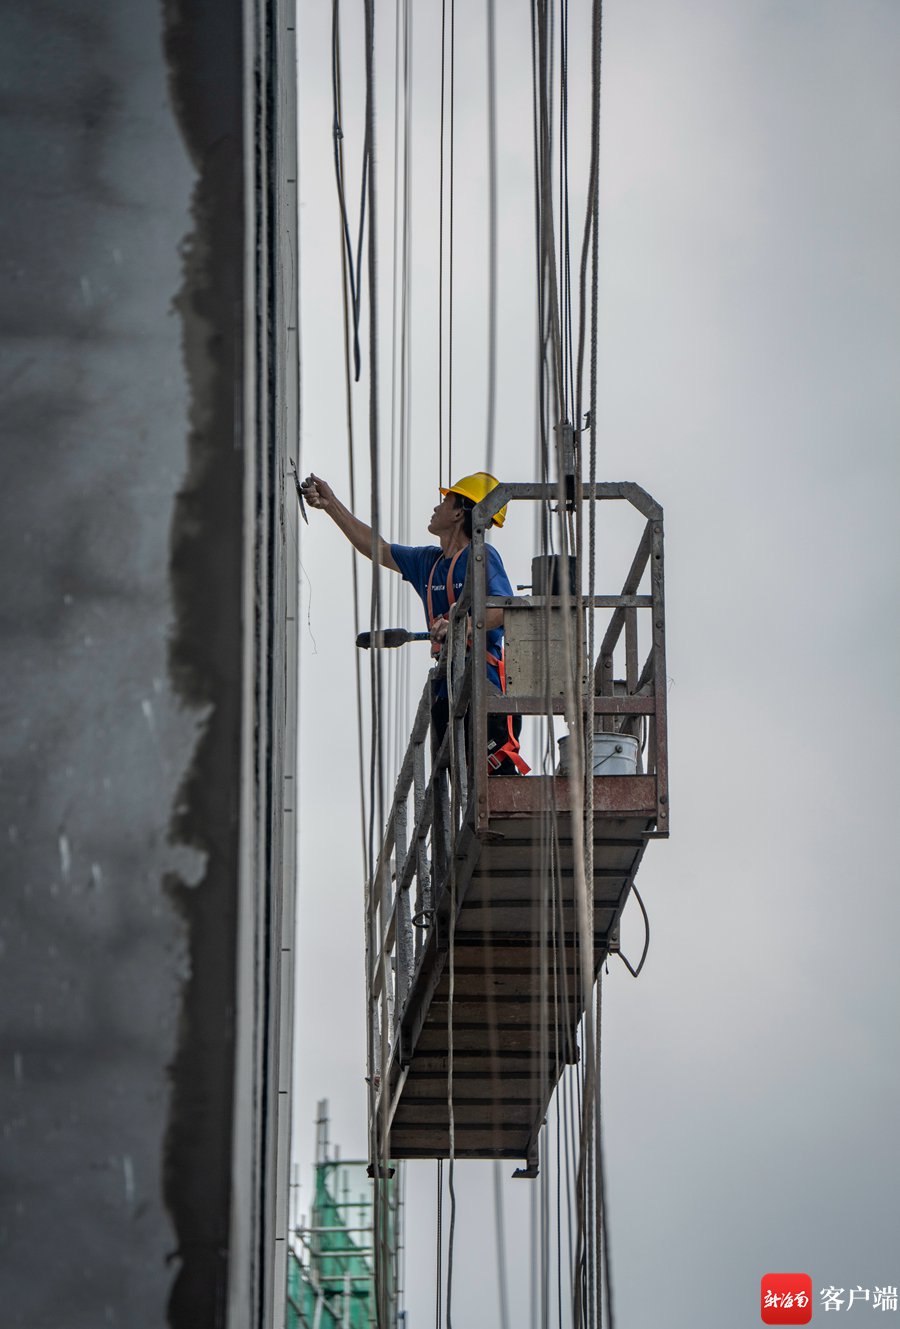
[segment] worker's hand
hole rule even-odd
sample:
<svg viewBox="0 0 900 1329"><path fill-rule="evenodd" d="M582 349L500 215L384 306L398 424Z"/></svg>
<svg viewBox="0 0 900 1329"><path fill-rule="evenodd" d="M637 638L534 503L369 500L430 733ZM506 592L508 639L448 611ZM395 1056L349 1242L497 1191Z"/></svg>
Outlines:
<svg viewBox="0 0 900 1329"><path fill-rule="evenodd" d="M314 509L327 510L334 499L334 494L329 484L311 473L301 484L301 491L306 502Z"/></svg>
<svg viewBox="0 0 900 1329"><path fill-rule="evenodd" d="M435 619L430 628L430 636L432 641L436 644L442 644L446 639L449 628L449 621L447 617L443 616Z"/></svg>

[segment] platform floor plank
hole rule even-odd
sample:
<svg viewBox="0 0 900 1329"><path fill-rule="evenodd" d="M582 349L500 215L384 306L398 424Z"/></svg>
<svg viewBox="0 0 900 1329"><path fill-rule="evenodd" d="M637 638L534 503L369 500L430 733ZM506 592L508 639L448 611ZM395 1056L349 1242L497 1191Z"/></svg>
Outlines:
<svg viewBox="0 0 900 1329"><path fill-rule="evenodd" d="M488 832L475 842L471 826L458 847L452 1019L454 1132L456 1157L522 1159L534 1165L540 1127L563 1069L578 1059L577 1032L583 1012L579 985L572 829L563 782L544 777L490 780L491 819ZM390 1156L396 1159L448 1157L450 1147L448 1084L451 1045L449 939L432 928L426 938L400 1019L400 1045L392 1050L388 1080L381 1092L390 1094ZM594 821L594 964L596 973L608 953L609 938L624 905L654 821L645 777L618 778L615 790L598 780ZM554 821L545 812L553 796L558 802ZM437 881L438 899L448 885Z"/></svg>

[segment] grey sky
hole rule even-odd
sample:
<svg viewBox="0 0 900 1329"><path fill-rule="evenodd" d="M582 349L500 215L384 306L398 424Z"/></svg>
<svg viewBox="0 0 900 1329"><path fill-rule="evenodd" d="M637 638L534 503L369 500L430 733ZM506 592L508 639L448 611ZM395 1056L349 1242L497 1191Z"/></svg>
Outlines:
<svg viewBox="0 0 900 1329"><path fill-rule="evenodd" d="M609 1204L618 1325L636 1329L758 1325L758 1278L769 1269L809 1271L815 1286L900 1285L898 1122L896 791L896 619L900 180L900 7L891 0L686 0L611 0L605 5L601 205L600 476L638 481L666 506L673 838L651 847L638 878L654 928L648 965L637 983L617 964L606 981L603 1046ZM362 870L357 823L350 554L334 527L314 513L302 544L305 625L301 646L302 794L296 1146L307 1183L315 1099L331 1098L332 1135L346 1154L365 1152ZM300 6L302 460L347 496L337 223L330 146L330 5ZM500 75L500 292L497 472L514 481L534 478L534 284L529 31L527 6L498 4ZM483 6L459 0L455 472L484 464L486 277ZM422 541L437 481L437 144L439 3L415 4L411 438L412 542ZM462 1166L455 1302L460 1326L496 1326L489 1164ZM389 500L393 16L379 16L379 123L384 499ZM408 1300L413 1329L433 1321L434 1164L410 1170ZM362 137L361 6L345 5L345 125L353 180ZM514 1325L526 1325L529 1187L506 1185ZM521 517L496 537L514 582L528 579L532 527ZM367 515L367 354L355 397L363 515ZM409 655L414 701L428 668L425 652ZM573 145L573 176L584 178L583 115ZM641 927L628 910L624 944L638 951ZM397 621L418 627L418 609L396 604Z"/></svg>

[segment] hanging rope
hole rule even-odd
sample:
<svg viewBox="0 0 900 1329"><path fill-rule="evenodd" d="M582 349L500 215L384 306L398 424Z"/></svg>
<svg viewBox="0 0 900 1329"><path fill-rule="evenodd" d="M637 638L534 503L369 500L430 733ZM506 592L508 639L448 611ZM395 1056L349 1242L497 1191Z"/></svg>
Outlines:
<svg viewBox="0 0 900 1329"><path fill-rule="evenodd" d="M450 908L448 962L448 1014L447 1037L448 1041L447 1092L449 1146L448 1187L450 1202L450 1219L448 1239L446 1309L446 1329L452 1329L452 1291L454 1247L456 1218L455 1169L455 1114L453 1097L454 1053L455 943L457 904L457 860L455 838L459 813L458 800L459 791L456 775L458 768L457 737L457 723L454 717L455 695L455 673L452 659L448 656L446 680L448 693L448 729L450 753L450 818L448 851L450 872Z"/></svg>
<svg viewBox="0 0 900 1329"><path fill-rule="evenodd" d="M455 161L455 1L451 0L450 67L450 112L449 211L449 317L448 340L448 462L447 478L448 485L453 483L453 360L454 338L454 219Z"/></svg>
<svg viewBox="0 0 900 1329"><path fill-rule="evenodd" d="M442 1266L443 1253L442 1230L443 1184L443 1161L440 1157L437 1161L437 1192L436 1215L436 1262L435 1285L435 1329L441 1329L443 1281Z"/></svg>
<svg viewBox="0 0 900 1329"><path fill-rule="evenodd" d="M333 103L333 146L335 170L353 314L353 337L355 382L360 379L361 363L359 336L362 252L365 219L370 143L366 135L362 162L359 221L357 231L356 254L355 263L344 185L343 150L343 135L340 101L339 0L333 0L332 15L332 81Z"/></svg>
<svg viewBox="0 0 900 1329"><path fill-rule="evenodd" d="M335 151L338 191L342 215L340 248L341 252L344 372L350 499L351 510L356 511L355 453L350 364L350 311L352 306L356 317L352 281L352 266L346 243L346 212L343 206L344 188L343 156L335 136ZM362 668L359 652L354 652L356 699L358 775L361 818L362 852L366 858L366 795L364 762ZM340 125L342 118L342 95L339 0L334 0L332 19L332 79L335 125ZM360 631L359 587L357 552L351 548L354 636L358 636ZM358 378L358 323L355 329L357 374Z"/></svg>
<svg viewBox="0 0 900 1329"><path fill-rule="evenodd" d="M601 1034L602 1030L602 971L598 978L596 990L597 1065L595 1118L596 1124L596 1180L598 1200L600 1243L600 1252L602 1259L602 1276L600 1286L601 1295L605 1291L606 1329L615 1329L611 1266L609 1246L609 1229L605 1179L604 1152L604 1136L602 1126ZM602 1315L600 1321L602 1327Z"/></svg>
<svg viewBox="0 0 900 1329"><path fill-rule="evenodd" d="M583 250L587 248L587 227L589 218L592 258L590 323L591 331L590 386L589 420L590 424L589 457L589 547L588 551L589 597L595 594L596 502L595 496L597 445L596 421L597 411L598 286L599 278L599 159L602 17L602 0L594 0L592 16L592 80L591 157ZM595 1320L600 1329L604 1322L602 1290L605 1270L608 1266L604 1250L606 1230L602 1199L604 1181L599 1112L600 1058L600 978L597 980L597 1015L595 1020L596 1056L596 1098L594 1104L594 1138L592 1142L594 1156L593 1239L591 1252L596 1300ZM595 655L594 616L591 612L588 643L590 667L588 675L585 715L588 758L585 771L586 837L586 856L592 883L594 851L593 830L593 733L594 729L593 698L594 694L593 665ZM577 409L580 423L581 401L579 396ZM581 269L583 275L585 266L583 252Z"/></svg>
<svg viewBox="0 0 900 1329"><path fill-rule="evenodd" d="M596 1064L595 1036L589 991L593 986L593 937L587 923L593 916L593 778L592 773L593 687L579 706L584 724L573 735L574 698L567 697L571 743L577 755L569 778L572 791L583 788L582 810L572 803L573 836L583 810L584 839L575 838L575 880L577 900L581 994L585 1012L583 1023L583 1078L585 1086L593 1084ZM602 1273L602 1237L594 1172L599 1165L596 1149L593 1094L579 1092L581 1125L576 1192L578 1229L574 1274L574 1316L577 1325L590 1327L602 1319L602 1302L597 1285ZM564 399L580 401L585 319L584 276L581 285L578 384L573 392L571 340L572 305L569 273L567 148L568 144L568 8L564 3L561 14L560 139L561 160L559 169L561 306L561 362ZM597 152L599 124L599 56L600 4L594 8L592 54L592 154L586 226L594 257L591 320L592 342L592 427L596 420L596 378ZM575 521L560 521L560 536L564 554L569 541L574 546L578 568L575 602L577 621L581 621L582 553L582 504L577 502ZM594 503L590 503L589 594L593 594L595 551ZM582 639L572 643L567 634L567 654L581 675ZM590 494L592 499L596 459L595 436L592 432ZM576 497L580 500L580 466L576 458ZM594 649L592 620L589 640L591 661ZM583 275L589 251L585 242L582 263ZM583 868L578 862L578 845L583 851ZM545 237L544 248L554 250ZM562 597L567 602L565 582ZM540 39L541 22L536 25Z"/></svg>
<svg viewBox="0 0 900 1329"><path fill-rule="evenodd" d="M509 1329L509 1317L506 1260L506 1248L501 1163L494 1159L493 1168L494 1206L495 1222L495 1238L497 1257L497 1275L499 1292L500 1329Z"/></svg>
<svg viewBox="0 0 900 1329"><path fill-rule="evenodd" d="M487 66L488 182L488 331L486 459L485 469L492 474L494 470L496 392L497 338L497 141L495 7L494 0L487 0L486 7L487 33Z"/></svg>
<svg viewBox="0 0 900 1329"><path fill-rule="evenodd" d="M375 144L374 0L365 0L366 139L368 227L367 263L369 282L369 350L370 364L369 419L370 499L372 538L372 584L370 616L373 631L381 626L381 567L378 555L378 533L381 529L379 486L379 398L377 244L377 206ZM369 1078L370 1155L374 1164L374 1233L376 1310L379 1329L391 1329L392 1279L391 1240L391 1205L387 1155L389 1094L381 1093L381 1131L376 1128L374 1032L370 1018L369 1025L370 1066L374 1069ZM381 887L372 879L376 861L375 834L385 822L385 783L382 716L383 694L380 651L371 652L370 679L372 711L371 736L369 863L367 878L374 890ZM389 1054L388 1038L379 1039L377 1071L379 1083L386 1086ZM383 1031L391 1029L387 984L381 984L380 1024ZM367 975L371 970L369 959L374 941L367 930ZM375 913L370 899L366 900L367 918L374 921ZM368 1010L372 1010L370 989L367 993Z"/></svg>
<svg viewBox="0 0 900 1329"><path fill-rule="evenodd" d="M625 965L632 977L637 978L643 968L649 948L650 940L650 925L648 913L636 885L632 881L631 890L637 900L643 917L645 928L645 940L641 956L636 968L632 966L623 953L619 950L619 957Z"/></svg>
<svg viewBox="0 0 900 1329"><path fill-rule="evenodd" d="M556 420L562 419L564 415L562 349L560 332L558 287L555 248L552 191L551 121L549 79L551 58L548 37L548 0L533 0L535 8L535 44L537 59L537 76L536 81L538 108L537 120L538 136L538 171L536 186L540 219L539 232L539 289L545 292L545 311L547 318L547 334L551 350L552 382Z"/></svg>
<svg viewBox="0 0 900 1329"><path fill-rule="evenodd" d="M569 416L576 427L581 424L584 356L588 324L587 261L593 255L590 316L592 357L590 426L591 438L588 550L584 551L581 493L581 447L577 439L574 513L564 517L566 493L559 487L559 534L561 554L575 553L577 575L573 609L581 622L584 552L587 556L588 594L593 597L596 529L593 495L596 478L597 199L599 172L599 75L601 12L598 0L592 12L592 61L591 152L584 237L580 266L578 354L573 354L573 310L569 224L569 0L560 0L559 17L558 234L554 236L550 142L553 114L553 5L536 0L532 8L540 357L538 380L541 453L545 476L549 454L545 386L554 394L557 422ZM572 811L575 898L579 944L577 948L580 996L585 1013L582 1025L582 1073L578 1083L580 1103L576 1177L577 1239L573 1270L573 1312L577 1325L588 1329L603 1318L603 1302L597 1286L602 1276L602 1225L599 1219L596 1169L601 1166L596 1143L593 1092L581 1092L595 1081L596 1054L593 1012L593 774L592 770L593 686L580 698L567 691L566 711L570 726ZM583 667L585 644L593 662L594 626L592 614L587 644L566 629L567 674L578 678L593 673ZM563 618L569 623L567 580L562 578Z"/></svg>
<svg viewBox="0 0 900 1329"><path fill-rule="evenodd" d="M439 187L439 250L438 313L438 471L437 484L439 488L443 484L444 418L443 365L444 359L444 328L443 305L444 282L444 201L445 147L445 94L446 72L446 0L442 0L441 13L441 81L440 104Z"/></svg>
<svg viewBox="0 0 900 1329"><path fill-rule="evenodd" d="M393 208L392 339L390 487L390 529L402 545L410 542L410 351L411 152L412 56L412 0L396 0L395 22L394 175ZM396 774L406 748L410 716L409 711L410 653L401 651L390 653L387 659L388 688L392 718L389 769ZM388 618L394 623L408 620L409 586L403 579L391 577L388 583Z"/></svg>

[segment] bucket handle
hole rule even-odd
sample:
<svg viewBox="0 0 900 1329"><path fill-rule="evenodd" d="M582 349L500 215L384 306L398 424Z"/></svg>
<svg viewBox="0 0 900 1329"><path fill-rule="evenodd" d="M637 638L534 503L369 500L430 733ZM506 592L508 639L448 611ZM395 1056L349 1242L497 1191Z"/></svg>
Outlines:
<svg viewBox="0 0 900 1329"><path fill-rule="evenodd" d="M598 766L600 766L617 755L620 755L624 749L622 744L616 744L612 752L607 753L604 757L594 764L595 771Z"/></svg>

